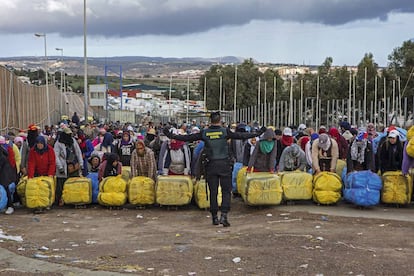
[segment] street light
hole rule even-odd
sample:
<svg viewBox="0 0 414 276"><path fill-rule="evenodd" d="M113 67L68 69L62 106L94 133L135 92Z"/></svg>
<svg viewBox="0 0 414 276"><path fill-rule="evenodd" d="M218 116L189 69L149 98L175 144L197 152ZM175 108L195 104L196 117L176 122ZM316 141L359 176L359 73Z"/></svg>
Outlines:
<svg viewBox="0 0 414 276"><path fill-rule="evenodd" d="M85 122L88 122L88 86L87 73L88 75L87 68L87 37L86 18L86 0L84 0L84 108L85 118ZM122 86L121 88L121 96L122 94ZM121 103L121 108L122 106L122 101Z"/></svg>
<svg viewBox="0 0 414 276"><path fill-rule="evenodd" d="M47 121L49 126L51 125L50 114L50 109L49 96L49 92L48 73L48 66L47 49L46 34L44 33L35 33L34 35L37 37L43 37L44 39L45 60L45 65L46 83L46 88L47 106Z"/></svg>
<svg viewBox="0 0 414 276"><path fill-rule="evenodd" d="M63 76L64 72L63 61L63 48L55 48L56 51L60 51L61 53L62 69L61 67L60 82L61 82L60 89L61 93L60 94L60 114L62 118L63 112L63 91L64 93L63 84Z"/></svg>

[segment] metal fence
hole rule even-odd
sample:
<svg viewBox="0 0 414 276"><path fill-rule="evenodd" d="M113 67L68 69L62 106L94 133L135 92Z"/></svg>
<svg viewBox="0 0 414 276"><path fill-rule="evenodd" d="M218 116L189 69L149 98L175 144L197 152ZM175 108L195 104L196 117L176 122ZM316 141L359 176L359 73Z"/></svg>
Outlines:
<svg viewBox="0 0 414 276"><path fill-rule="evenodd" d="M47 124L48 120L46 86L38 86L26 83L18 79L16 75L3 66L0 66L0 134L4 134L10 131L16 132L21 129L27 129L28 125L32 124L36 124L42 127ZM51 122L56 124L59 120L63 106L63 95L56 86L49 84L49 96L50 118Z"/></svg>

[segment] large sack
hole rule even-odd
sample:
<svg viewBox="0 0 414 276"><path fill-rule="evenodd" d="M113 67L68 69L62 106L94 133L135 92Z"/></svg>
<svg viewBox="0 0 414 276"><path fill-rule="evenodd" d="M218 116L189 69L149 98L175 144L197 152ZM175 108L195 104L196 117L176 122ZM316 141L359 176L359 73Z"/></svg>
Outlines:
<svg viewBox="0 0 414 276"><path fill-rule="evenodd" d="M21 177L16 187L16 191L20 199L21 203L25 206L26 202L25 197L25 193L27 181L28 180L27 176Z"/></svg>
<svg viewBox="0 0 414 276"><path fill-rule="evenodd" d="M313 179L313 200L318 203L323 204L332 204L337 203L341 199L341 195L342 183L340 177L336 173L328 172L319 172Z"/></svg>
<svg viewBox="0 0 414 276"><path fill-rule="evenodd" d="M385 172L382 176L383 183L383 187L381 195L381 200L383 203L394 204L408 204L411 202L412 188L412 176L404 176L401 171L395 171L393 172Z"/></svg>
<svg viewBox="0 0 414 276"><path fill-rule="evenodd" d="M149 205L155 203L155 184L154 180L148 177L142 176L138 176L131 179L128 185L128 200L130 204L137 205Z"/></svg>
<svg viewBox="0 0 414 276"><path fill-rule="evenodd" d="M92 173L90 173L86 176L91 180L92 188L92 203L98 203L98 200L97 200L99 192L99 184L98 173L96 172Z"/></svg>
<svg viewBox="0 0 414 276"><path fill-rule="evenodd" d="M210 192L205 180L206 179L199 179L194 186L194 195L195 201L197 205L200 209L205 209L210 207ZM218 206L221 206L222 200L222 195L221 186L218 187L218 191L217 198Z"/></svg>
<svg viewBox="0 0 414 276"><path fill-rule="evenodd" d="M121 175L116 176L112 176L104 178L100 183L99 186L98 203L105 206L121 206L125 204L127 200L127 195L126 190L127 184L125 180L123 179Z"/></svg>
<svg viewBox="0 0 414 276"><path fill-rule="evenodd" d="M283 191L282 190L280 178L278 175L266 172L255 172L251 173L247 173L245 178L244 191L241 195L245 202L249 205L279 205L282 200Z"/></svg>
<svg viewBox="0 0 414 276"><path fill-rule="evenodd" d="M232 190L235 194L236 193L238 192L237 187L237 179L238 173L243 166L243 164L239 162L235 162L237 163L234 163L232 173Z"/></svg>
<svg viewBox="0 0 414 276"><path fill-rule="evenodd" d="M67 179L64 184L62 195L62 198L65 204L72 204L77 205L90 204L92 201L92 183L91 179L84 177L73 177Z"/></svg>
<svg viewBox="0 0 414 276"><path fill-rule="evenodd" d="M166 176L158 176L157 180L156 189L156 203L163 205L171 205L176 206L189 204L191 202L193 191L193 182L189 176L175 175L170 175Z"/></svg>
<svg viewBox="0 0 414 276"><path fill-rule="evenodd" d="M244 166L238 171L236 179L237 188L237 192L240 194L245 194L245 180L247 172L247 166Z"/></svg>
<svg viewBox="0 0 414 276"><path fill-rule="evenodd" d="M53 203L55 199L55 179L51 177L45 176L41 176L39 177L35 177L27 180L25 187L25 205L29 208L43 208L50 207Z"/></svg>
<svg viewBox="0 0 414 276"><path fill-rule="evenodd" d="M6 191L2 184L0 184L0 210L5 209L7 205L8 200Z"/></svg>
<svg viewBox="0 0 414 276"><path fill-rule="evenodd" d="M364 207L377 205L380 200L380 193L382 186L382 180L380 176L368 170L364 171L357 171L350 173L344 177L344 199L350 202L359 206L364 206Z"/></svg>
<svg viewBox="0 0 414 276"><path fill-rule="evenodd" d="M313 183L313 176L307 172L297 171L290 172L283 172L279 174L281 178L281 187L282 185L284 199L289 200L308 200L312 199Z"/></svg>

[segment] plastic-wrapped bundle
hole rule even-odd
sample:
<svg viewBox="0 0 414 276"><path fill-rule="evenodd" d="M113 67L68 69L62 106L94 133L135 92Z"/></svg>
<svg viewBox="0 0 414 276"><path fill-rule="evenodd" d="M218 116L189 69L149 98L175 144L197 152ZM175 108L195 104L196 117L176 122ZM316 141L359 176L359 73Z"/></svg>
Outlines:
<svg viewBox="0 0 414 276"><path fill-rule="evenodd" d="M282 200L283 191L282 190L280 178L278 175L266 172L255 172L251 173L247 173L245 177L244 191L241 195L245 202L249 205L279 205Z"/></svg>
<svg viewBox="0 0 414 276"><path fill-rule="evenodd" d="M25 205L29 208L43 208L50 207L53 203L55 199L55 179L51 177L45 176L39 176L41 177L36 177L29 179L25 183Z"/></svg>
<svg viewBox="0 0 414 276"><path fill-rule="evenodd" d="M175 175L171 175L167 176L158 176L157 180L156 189L156 202L161 205L169 205L176 206L189 204L191 202L193 191L193 182L189 176Z"/></svg>
<svg viewBox="0 0 414 276"><path fill-rule="evenodd" d="M380 200L380 195L382 187L382 180L380 176L368 170L363 171L358 171L352 172L344 176L344 199L350 202L359 206L373 206L378 204Z"/></svg>
<svg viewBox="0 0 414 276"><path fill-rule="evenodd" d="M312 199L313 183L313 176L307 172L297 171L291 171L287 172L283 172L279 174L281 178L281 187L282 185L284 199L289 200L308 200Z"/></svg>
<svg viewBox="0 0 414 276"><path fill-rule="evenodd" d="M341 199L341 195L342 183L340 177L336 173L328 172L323 171L317 174L313 179L313 200L318 203L323 204L332 204L337 203Z"/></svg>
<svg viewBox="0 0 414 276"><path fill-rule="evenodd" d="M100 183L99 187L98 202L99 204L107 206L121 206L125 204L127 200L127 195L126 190L127 184L125 180L121 175L116 176L112 176L104 178Z"/></svg>
<svg viewBox="0 0 414 276"><path fill-rule="evenodd" d="M412 176L404 176L401 171L397 171L391 172L385 172L382 176L383 183L383 187L381 196L381 200L383 203L396 204L408 204L411 202L412 188Z"/></svg>
<svg viewBox="0 0 414 276"><path fill-rule="evenodd" d="M148 177L138 176L131 179L128 185L128 199L129 203L136 205L149 205L155 203L155 184L154 180Z"/></svg>
<svg viewBox="0 0 414 276"><path fill-rule="evenodd" d="M92 201L92 183L91 179L84 177L73 177L67 179L64 184L62 195L62 198L65 204L75 204L73 205L90 204Z"/></svg>

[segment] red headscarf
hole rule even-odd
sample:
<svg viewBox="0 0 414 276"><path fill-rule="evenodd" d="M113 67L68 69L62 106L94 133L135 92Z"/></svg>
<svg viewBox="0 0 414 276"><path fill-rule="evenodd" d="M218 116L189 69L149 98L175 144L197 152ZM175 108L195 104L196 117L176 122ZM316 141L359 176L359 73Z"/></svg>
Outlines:
<svg viewBox="0 0 414 276"><path fill-rule="evenodd" d="M284 146L289 146L293 144L293 137L291 136L282 135L281 142Z"/></svg>
<svg viewBox="0 0 414 276"><path fill-rule="evenodd" d="M174 150L178 150L178 149L182 148L182 146L186 143L183 141L181 141L173 139L170 142L170 149Z"/></svg>
<svg viewBox="0 0 414 276"><path fill-rule="evenodd" d="M332 127L329 129L329 133L328 134L337 141L339 141L340 137L340 135L338 129L334 127Z"/></svg>

